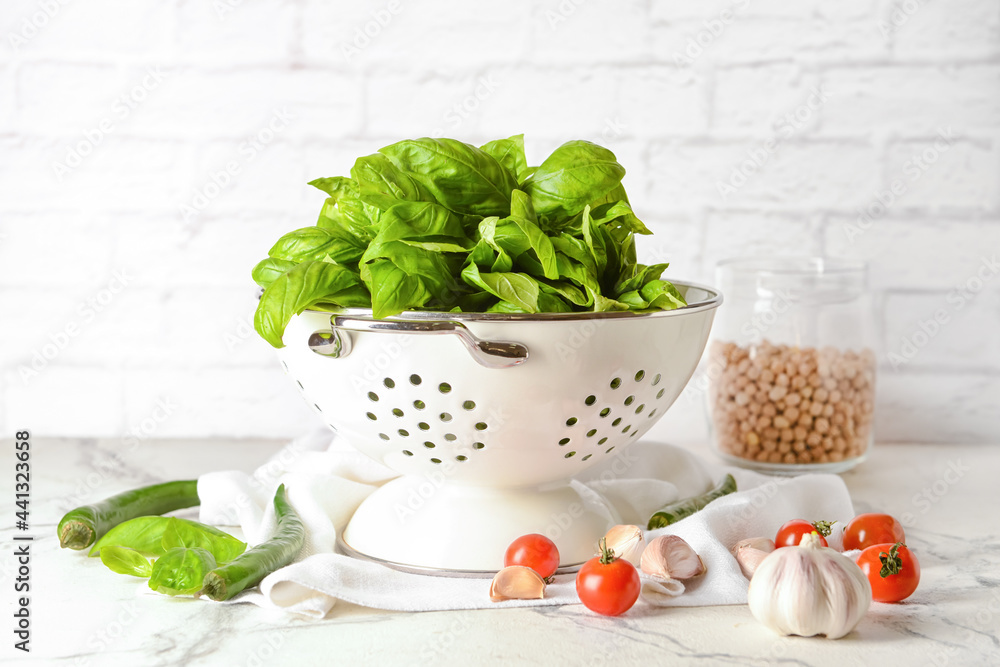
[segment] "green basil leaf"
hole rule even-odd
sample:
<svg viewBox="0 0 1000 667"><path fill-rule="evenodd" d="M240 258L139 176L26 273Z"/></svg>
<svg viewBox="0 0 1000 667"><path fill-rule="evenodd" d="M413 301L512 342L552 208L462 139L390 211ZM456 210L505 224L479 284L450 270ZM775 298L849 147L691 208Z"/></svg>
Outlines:
<svg viewBox="0 0 1000 667"><path fill-rule="evenodd" d="M145 578L150 576L153 566L139 551L127 547L111 546L106 546L101 549L100 554L101 561L110 569L116 573Z"/></svg>
<svg viewBox="0 0 1000 667"><path fill-rule="evenodd" d="M262 287L266 288L280 276L295 266L296 262L268 257L257 264L253 269L251 275L255 283Z"/></svg>
<svg viewBox="0 0 1000 667"><path fill-rule="evenodd" d="M607 149L586 141L577 140L565 143L553 152L538 168L525 185L525 190L531 197L534 209L541 220L549 222L574 216L581 212L585 206L605 196L620 183L626 171L617 161L613 153Z"/></svg>
<svg viewBox="0 0 1000 667"><path fill-rule="evenodd" d="M357 159L351 171L353 179L357 182L360 200L381 210L385 211L402 201L434 201L433 196L417 181L398 167L385 155L377 153Z"/></svg>
<svg viewBox="0 0 1000 667"><path fill-rule="evenodd" d="M156 516L144 516L132 519L115 526L99 539L92 547L89 553L91 557L100 555L103 548L108 546L125 547L133 549L144 555L153 557L163 555L163 550L161 544L163 534L170 517Z"/></svg>
<svg viewBox="0 0 1000 667"><path fill-rule="evenodd" d="M344 196L357 197L359 193L357 184L353 179L339 176L320 178L309 182L308 184L328 194L330 198L335 201Z"/></svg>
<svg viewBox="0 0 1000 667"><path fill-rule="evenodd" d="M523 133L505 139L495 140L482 145L481 150L490 155L512 175L518 184L528 177L529 172L525 155Z"/></svg>
<svg viewBox="0 0 1000 667"><path fill-rule="evenodd" d="M295 262L311 261L321 261L327 257L338 263L350 263L360 259L372 239L354 235L344 227L322 228L314 226L293 231L282 236L269 251L269 257Z"/></svg>
<svg viewBox="0 0 1000 667"><path fill-rule="evenodd" d="M195 547L202 548L210 552L219 563L224 563L234 559L246 550L247 544L224 532L202 524L175 518L170 518L162 536L161 545L165 552L178 547Z"/></svg>
<svg viewBox="0 0 1000 667"><path fill-rule="evenodd" d="M660 280L653 280L643 285L640 291L641 296L650 303L650 307L666 310L670 310L687 306L686 302L684 298L671 282Z"/></svg>
<svg viewBox="0 0 1000 667"><path fill-rule="evenodd" d="M620 295L626 292L637 290L650 281L659 279L663 272L669 265L668 263L646 265L637 265L631 268L630 275L619 280L614 287L614 294Z"/></svg>
<svg viewBox="0 0 1000 667"><path fill-rule="evenodd" d="M377 240L383 243L392 241L420 239L426 237L440 237L449 239L466 240L465 232L460 219L444 207L429 202L405 202L396 205L387 210L382 217Z"/></svg>
<svg viewBox="0 0 1000 667"><path fill-rule="evenodd" d="M539 288L537 281L525 274L508 272L500 273L480 273L476 264L471 263L462 271L462 277L468 284L480 287L503 301L506 301L530 313L535 313L539 312L538 304Z"/></svg>
<svg viewBox="0 0 1000 667"><path fill-rule="evenodd" d="M254 327L259 334L275 348L283 347L282 335L292 316L300 313L311 305L321 301L338 303L338 294L347 293L354 299L359 298L358 288L360 277L344 266L327 262L308 261L299 264L275 280L264 292L258 304L254 319Z"/></svg>
<svg viewBox="0 0 1000 667"><path fill-rule="evenodd" d="M396 315L406 310L420 307L427 303L433 296L419 275L411 275L395 265L392 261L385 259L378 259L364 266L361 274L372 296L373 316L379 319Z"/></svg>
<svg viewBox="0 0 1000 667"><path fill-rule="evenodd" d="M417 182L442 206L458 213L488 216L509 214L511 192L518 185L511 173L489 154L475 147L453 139L438 139L424 138L398 142L380 149L398 168Z"/></svg>
<svg viewBox="0 0 1000 667"><path fill-rule="evenodd" d="M169 550L154 563L148 584L149 588L157 592L173 596L194 594L200 591L206 574L217 567L217 562L210 552L202 548L177 547Z"/></svg>

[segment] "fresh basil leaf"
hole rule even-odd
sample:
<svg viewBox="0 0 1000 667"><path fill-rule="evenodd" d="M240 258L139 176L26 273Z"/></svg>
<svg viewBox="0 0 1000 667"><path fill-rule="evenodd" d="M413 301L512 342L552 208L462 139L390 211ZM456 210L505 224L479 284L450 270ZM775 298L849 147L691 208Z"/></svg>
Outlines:
<svg viewBox="0 0 1000 667"><path fill-rule="evenodd" d="M525 185L525 190L531 197L534 209L541 220L549 222L563 218L569 218L581 212L585 206L603 197L620 183L625 171L610 150L587 141L578 140L565 143L554 151L538 168Z"/></svg>
<svg viewBox="0 0 1000 667"><path fill-rule="evenodd" d="M593 299L588 293L572 284L570 281L550 281L538 280L541 292L557 295L566 301L574 305L581 307L588 308L593 305Z"/></svg>
<svg viewBox="0 0 1000 667"><path fill-rule="evenodd" d="M131 519L115 526L99 539L92 547L89 553L91 557L100 555L104 547L110 546L131 548L144 555L153 557L162 555L163 551L161 543L163 534L170 517L156 516L144 516Z"/></svg>
<svg viewBox="0 0 1000 667"><path fill-rule="evenodd" d="M148 584L149 588L157 592L172 596L193 594L200 591L206 574L217 567L217 562L208 550L201 548L178 547L169 550L154 563Z"/></svg>
<svg viewBox="0 0 1000 667"><path fill-rule="evenodd" d="M602 296L600 293L593 291L588 288L594 300L593 312L626 311L630 309L629 305L620 301Z"/></svg>
<svg viewBox="0 0 1000 667"><path fill-rule="evenodd" d="M659 279L663 272L669 265L668 263L648 265L637 265L632 268L631 275L620 280L614 287L614 294L620 295L626 292L637 290L650 281Z"/></svg>
<svg viewBox="0 0 1000 667"><path fill-rule="evenodd" d="M427 236L461 240L466 240L465 232L459 218L442 206L427 202L404 202L391 207L384 212L376 239L383 243L392 241L421 239Z"/></svg>
<svg viewBox="0 0 1000 667"><path fill-rule="evenodd" d="M219 563L224 563L234 559L245 551L247 544L226 533L205 525L176 518L170 518L161 539L161 545L165 552L177 547L196 547L205 549L210 552Z"/></svg>
<svg viewBox="0 0 1000 667"><path fill-rule="evenodd" d="M384 212L401 201L434 201L433 196L418 182L399 168L385 155L377 153L357 159L351 171L352 178L357 182L360 200Z"/></svg>
<svg viewBox="0 0 1000 667"><path fill-rule="evenodd" d="M529 172L525 155L523 133L505 139L495 140L483 145L480 149L490 155L508 171L514 178L515 182L520 183L528 176Z"/></svg>
<svg viewBox="0 0 1000 667"><path fill-rule="evenodd" d="M398 142L380 149L380 153L386 156L403 172L417 182L443 206L458 213L488 216L509 214L511 192L518 185L511 173L489 154L475 147L453 139L440 139L424 138Z"/></svg>
<svg viewBox="0 0 1000 667"><path fill-rule="evenodd" d="M269 251L269 257L295 262L312 261L321 261L327 257L338 263L348 263L357 261L363 255L371 240L370 238L359 237L349 232L345 227L323 228L313 226L293 231L282 236Z"/></svg>
<svg viewBox="0 0 1000 667"><path fill-rule="evenodd" d="M255 283L262 287L267 288L273 281L296 265L296 262L268 257L257 264L253 269L251 274Z"/></svg>
<svg viewBox="0 0 1000 667"><path fill-rule="evenodd" d="M684 307L687 305L685 299L671 282L660 280L652 280L641 287L640 293L644 299L648 301L651 307L667 310Z"/></svg>
<svg viewBox="0 0 1000 667"><path fill-rule="evenodd" d="M353 179L339 176L332 177L320 178L309 182L308 184L326 193L335 201L346 195L356 198L359 193L357 184Z"/></svg>
<svg viewBox="0 0 1000 667"><path fill-rule="evenodd" d="M145 578L150 576L153 566L139 551L130 548L117 546L105 546L100 551L101 561L110 569L116 573Z"/></svg>
<svg viewBox="0 0 1000 667"><path fill-rule="evenodd" d="M283 347L282 335L292 316L300 313L314 303L325 301L338 302L337 294L348 293L354 298L359 298L358 286L360 282L359 276L344 266L327 262L309 261L299 264L275 280L264 292L258 304L254 319L254 327L259 334L275 348Z"/></svg>
<svg viewBox="0 0 1000 667"><path fill-rule="evenodd" d="M476 264L471 263L462 271L462 277L468 284L482 288L500 299L508 302L530 313L539 312L538 305L539 287L537 281L525 274L508 272L500 273L480 273Z"/></svg>
<svg viewBox="0 0 1000 667"><path fill-rule="evenodd" d="M418 308L430 301L433 295L427 288L419 275L411 275L395 265L392 261L385 259L378 259L363 267L362 276L371 293L373 314L377 318L391 317L411 308Z"/></svg>

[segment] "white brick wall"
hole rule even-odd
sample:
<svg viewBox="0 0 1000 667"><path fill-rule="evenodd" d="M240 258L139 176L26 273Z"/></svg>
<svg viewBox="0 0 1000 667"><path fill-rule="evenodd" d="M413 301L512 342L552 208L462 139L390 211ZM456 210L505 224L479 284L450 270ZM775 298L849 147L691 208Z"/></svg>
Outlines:
<svg viewBox="0 0 1000 667"><path fill-rule="evenodd" d="M313 177L345 173L356 157L400 138L437 132L475 142L524 131L534 160L569 138L590 138L614 149L629 171L626 180L634 204L658 235L642 241L641 257L671 261L673 276L711 282L713 265L722 257L750 253L824 253L870 260L880 326L879 437L884 440L993 440L1000 431L1000 279L967 283L1000 249L1000 6L993 0L847 0L713 0L709 2L558 0L470 3L457 0L134 0L7 0L0 25L0 433L26 425L39 434L67 435L290 436L319 422L279 371L271 350L248 330L254 291L248 271L281 232L313 223L322 198L304 183ZM666 438L702 440L706 431L697 390L682 398L656 432ZM784 140L738 191L722 197L717 185L775 136ZM897 181L906 190L853 240L844 230ZM945 320L907 364L892 364L889 357L943 311ZM208 192L192 217L181 212ZM235 177L217 176L235 163Z"/></svg>

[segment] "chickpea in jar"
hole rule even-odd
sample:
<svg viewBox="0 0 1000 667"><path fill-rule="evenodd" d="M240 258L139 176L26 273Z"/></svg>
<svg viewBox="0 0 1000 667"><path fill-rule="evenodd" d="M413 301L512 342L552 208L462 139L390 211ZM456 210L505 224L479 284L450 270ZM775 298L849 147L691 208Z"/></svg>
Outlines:
<svg viewBox="0 0 1000 667"><path fill-rule="evenodd" d="M715 369L709 400L715 435L722 453L770 464L816 464L840 462L862 456L867 449L873 425L874 401L875 355L871 349L853 350L775 345L765 340L759 345L744 347L731 342L714 342L710 351L710 368Z"/></svg>

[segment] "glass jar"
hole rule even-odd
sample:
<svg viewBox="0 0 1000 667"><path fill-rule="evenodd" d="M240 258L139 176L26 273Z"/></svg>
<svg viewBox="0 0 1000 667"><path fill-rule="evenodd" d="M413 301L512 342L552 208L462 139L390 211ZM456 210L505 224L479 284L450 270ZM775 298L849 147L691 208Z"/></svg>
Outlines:
<svg viewBox="0 0 1000 667"><path fill-rule="evenodd" d="M875 325L865 262L822 258L733 258L717 264L717 283L726 299L716 318L709 355L708 411L713 447L718 454L732 464L774 473L841 472L862 462L873 443L876 362L874 351Z"/></svg>

